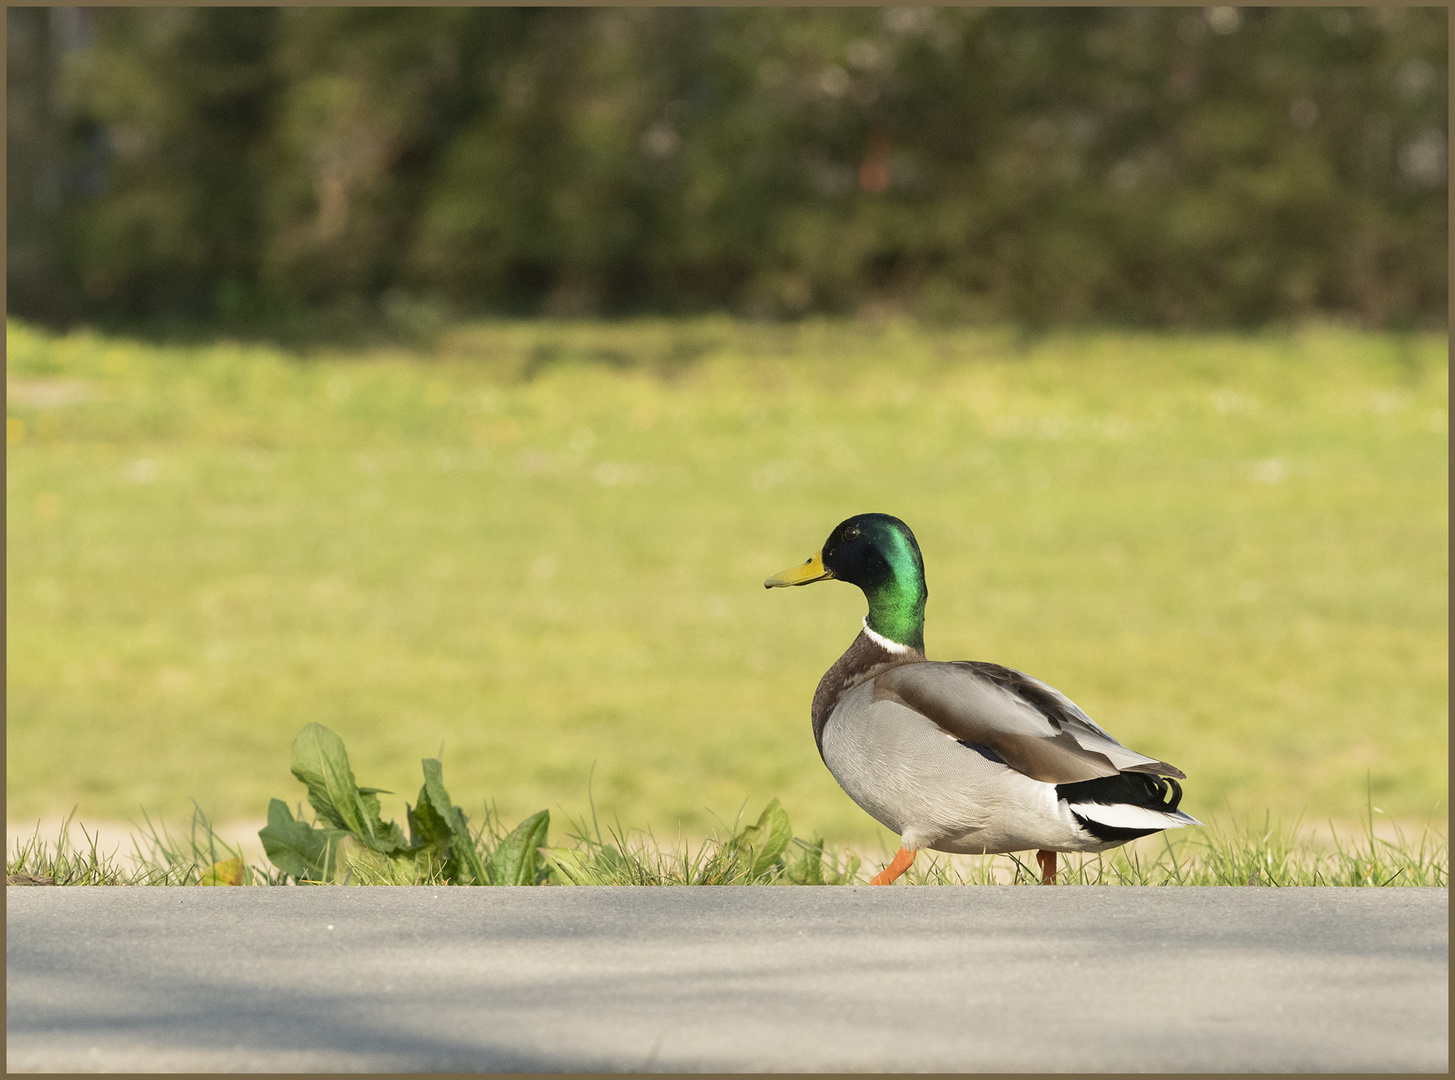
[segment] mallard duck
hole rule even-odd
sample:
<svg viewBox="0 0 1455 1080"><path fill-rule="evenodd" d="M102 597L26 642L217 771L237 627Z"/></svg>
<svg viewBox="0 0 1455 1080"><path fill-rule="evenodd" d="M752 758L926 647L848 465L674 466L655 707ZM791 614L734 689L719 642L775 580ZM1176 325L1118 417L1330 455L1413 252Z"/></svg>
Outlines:
<svg viewBox="0 0 1455 1080"><path fill-rule="evenodd" d="M908 525L892 515L861 514L840 523L813 557L765 581L766 589L834 579L859 586L870 605L860 634L820 680L811 705L813 731L822 760L855 803L901 837L901 849L871 884L889 885L908 869L920 849L983 855L1036 849L1044 885L1054 883L1059 852L1100 852L1165 829L1202 824L1180 809L1182 770L1124 747L1056 689L1019 671L980 661L935 662L926 658L923 635L927 590L921 551Z"/></svg>

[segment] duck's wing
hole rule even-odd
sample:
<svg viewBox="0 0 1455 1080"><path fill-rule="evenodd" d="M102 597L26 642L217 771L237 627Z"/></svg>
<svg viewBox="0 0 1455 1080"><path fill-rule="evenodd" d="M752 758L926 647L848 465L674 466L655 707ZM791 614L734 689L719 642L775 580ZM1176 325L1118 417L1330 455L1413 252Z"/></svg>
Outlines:
<svg viewBox="0 0 1455 1080"><path fill-rule="evenodd" d="M874 698L895 700L930 719L955 739L990 750L1009 766L1034 779L1053 784L1074 783L1130 771L1184 779L1185 773L1168 764L1132 751L1116 741L1059 691L1021 672L994 664L972 661L924 662L900 665L874 678Z"/></svg>

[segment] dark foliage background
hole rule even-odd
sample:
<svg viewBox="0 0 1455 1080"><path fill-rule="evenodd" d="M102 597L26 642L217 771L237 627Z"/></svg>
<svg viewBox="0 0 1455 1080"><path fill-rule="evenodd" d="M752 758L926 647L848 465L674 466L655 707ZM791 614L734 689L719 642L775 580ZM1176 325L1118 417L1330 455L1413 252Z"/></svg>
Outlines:
<svg viewBox="0 0 1455 1080"><path fill-rule="evenodd" d="M1446 325L1447 259L1447 9L1389 8L622 9L378 8L8 9L9 310L47 321L181 319L217 325L263 325L328 313L348 319L382 312L405 320L489 312L588 314L725 310L759 316L902 309L927 318L1216 326L1334 313L1374 326Z"/></svg>

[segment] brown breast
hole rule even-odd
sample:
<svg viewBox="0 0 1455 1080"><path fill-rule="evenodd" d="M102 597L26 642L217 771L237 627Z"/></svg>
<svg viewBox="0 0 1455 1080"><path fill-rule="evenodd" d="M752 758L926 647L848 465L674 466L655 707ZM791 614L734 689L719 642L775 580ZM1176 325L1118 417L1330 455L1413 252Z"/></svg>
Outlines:
<svg viewBox="0 0 1455 1080"><path fill-rule="evenodd" d="M855 687L889 669L907 663L923 662L926 658L924 654L912 648L901 652L892 651L862 631L851 645L827 671L820 681L814 695L811 711L814 738L822 759L823 753L823 731L829 717L843 696Z"/></svg>

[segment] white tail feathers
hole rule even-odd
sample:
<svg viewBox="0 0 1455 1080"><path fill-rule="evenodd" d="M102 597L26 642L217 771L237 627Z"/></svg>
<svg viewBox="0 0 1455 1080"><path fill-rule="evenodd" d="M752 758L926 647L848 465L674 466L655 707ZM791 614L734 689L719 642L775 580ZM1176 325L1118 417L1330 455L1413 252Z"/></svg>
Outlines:
<svg viewBox="0 0 1455 1080"><path fill-rule="evenodd" d="M1072 803L1068 808L1082 817L1113 828L1134 829L1158 829L1179 828L1188 825L1201 825L1201 822L1180 810L1173 811L1157 810L1128 804Z"/></svg>

